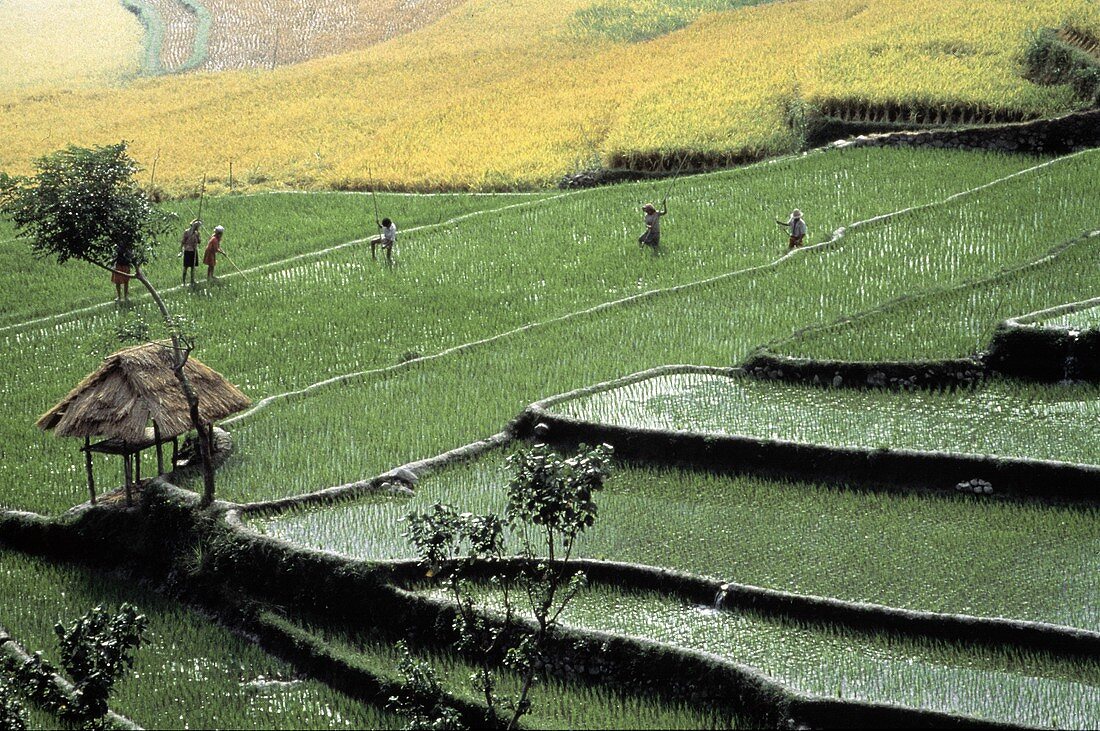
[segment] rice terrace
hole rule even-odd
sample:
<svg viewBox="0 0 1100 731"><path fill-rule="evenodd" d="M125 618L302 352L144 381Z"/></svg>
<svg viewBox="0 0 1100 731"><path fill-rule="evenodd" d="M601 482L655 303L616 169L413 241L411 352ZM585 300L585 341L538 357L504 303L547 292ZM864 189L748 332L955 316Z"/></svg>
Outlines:
<svg viewBox="0 0 1100 731"><path fill-rule="evenodd" d="M0 0L0 576L0 728L413 728L1098 728L1100 706L1100 4L1082 0Z"/></svg>

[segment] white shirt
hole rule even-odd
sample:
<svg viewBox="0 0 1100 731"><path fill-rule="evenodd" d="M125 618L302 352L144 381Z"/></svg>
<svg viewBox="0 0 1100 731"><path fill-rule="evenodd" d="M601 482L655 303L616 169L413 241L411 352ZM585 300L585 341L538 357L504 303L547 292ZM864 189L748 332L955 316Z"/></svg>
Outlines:
<svg viewBox="0 0 1100 731"><path fill-rule="evenodd" d="M791 218L789 224L792 237L793 236L805 236L807 232L807 226L802 218Z"/></svg>
<svg viewBox="0 0 1100 731"><path fill-rule="evenodd" d="M395 243L396 239L397 229L396 224L392 223L387 227L382 227L382 236L384 241L391 244Z"/></svg>

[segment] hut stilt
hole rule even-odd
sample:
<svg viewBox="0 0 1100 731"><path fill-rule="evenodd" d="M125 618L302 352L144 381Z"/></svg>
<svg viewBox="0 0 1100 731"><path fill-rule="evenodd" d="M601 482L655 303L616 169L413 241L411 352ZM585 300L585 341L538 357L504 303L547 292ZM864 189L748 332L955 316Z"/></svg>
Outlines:
<svg viewBox="0 0 1100 731"><path fill-rule="evenodd" d="M86 472L91 504L96 504L96 498L94 478L92 454L90 450L90 437L85 435L85 444L84 448Z"/></svg>

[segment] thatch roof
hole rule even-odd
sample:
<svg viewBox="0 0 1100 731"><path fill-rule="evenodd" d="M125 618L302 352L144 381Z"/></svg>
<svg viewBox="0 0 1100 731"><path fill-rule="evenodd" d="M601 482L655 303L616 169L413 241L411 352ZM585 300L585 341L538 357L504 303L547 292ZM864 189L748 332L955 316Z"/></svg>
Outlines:
<svg viewBox="0 0 1100 731"><path fill-rule="evenodd" d="M59 436L118 438L128 442L138 442L144 440L146 428L154 419L164 439L188 432L192 428L187 402L172 368L173 354L171 347L161 343L149 343L119 351L107 357L99 369L88 376L61 401L38 420L36 425L43 430L52 430ZM199 412L203 423L210 423L242 410L252 402L221 375L191 356L184 369L199 399Z"/></svg>

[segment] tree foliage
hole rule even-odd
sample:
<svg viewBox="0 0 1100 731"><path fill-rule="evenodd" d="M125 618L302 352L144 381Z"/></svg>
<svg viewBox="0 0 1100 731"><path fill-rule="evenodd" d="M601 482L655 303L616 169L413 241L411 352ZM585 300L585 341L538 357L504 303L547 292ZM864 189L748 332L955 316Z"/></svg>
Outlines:
<svg viewBox="0 0 1100 731"><path fill-rule="evenodd" d="M121 251L132 265L144 265L152 256L154 240L167 229L172 217L155 206L133 180L138 164L128 155L125 142L120 143L93 148L71 146L40 158L35 162L36 174L30 177L0 176L0 209L30 241L36 255L43 258L54 258L60 263L75 259L110 268Z"/></svg>
<svg viewBox="0 0 1100 731"><path fill-rule="evenodd" d="M7 670L28 698L45 709L85 728L102 728L109 709L108 699L116 684L134 664L133 652L140 647L148 621L133 605L123 604L115 614L98 605L68 626L59 622L54 627L58 640L62 667L76 688L71 696L62 690L54 680L59 671L38 652L21 664L9 660Z"/></svg>
<svg viewBox="0 0 1100 731"><path fill-rule="evenodd" d="M489 712L484 724L514 728L530 710L529 694L540 669L546 665L546 648L552 632L569 603L586 584L586 577L570 564L579 538L595 523L598 513L594 497L610 474L612 448L606 444L591 449L582 444L576 456L564 457L545 445L537 445L509 456L508 463L514 474L507 486L507 505L504 515L462 513L452 506L437 503L428 510L409 514L406 536L413 545L429 577L439 578L457 607L454 623L457 650L475 661L477 669L471 678ZM489 582L499 597L500 614L488 615L477 607L474 578ZM507 696L500 694L497 673L501 664L520 677L519 690ZM518 629L518 617L532 617L535 629ZM414 688L408 681L405 692L424 691L423 682Z"/></svg>

